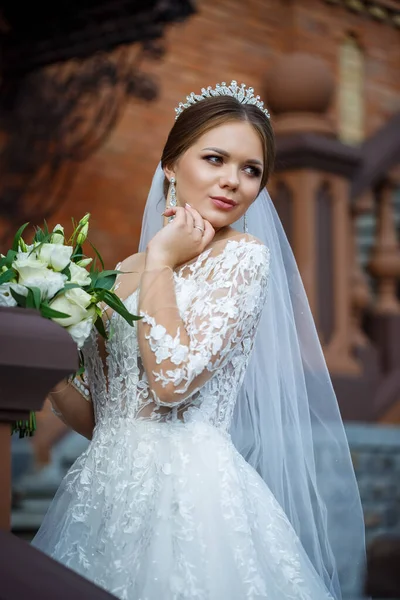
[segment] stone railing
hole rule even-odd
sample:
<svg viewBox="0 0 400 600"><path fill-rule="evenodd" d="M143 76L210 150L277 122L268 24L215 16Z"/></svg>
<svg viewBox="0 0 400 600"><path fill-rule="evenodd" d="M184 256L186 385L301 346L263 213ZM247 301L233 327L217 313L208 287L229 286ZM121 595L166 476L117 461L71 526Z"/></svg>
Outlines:
<svg viewBox="0 0 400 600"><path fill-rule="evenodd" d="M42 407L45 397L55 384L68 375L76 371L78 363L76 346L69 335L63 328L48 320L44 319L35 311L12 308L0 308L0 511L0 596L2 600L13 600L17 598L28 598L32 600L69 600L73 598L84 600L112 600L112 596L44 554L9 532L11 493L10 487L11 471L10 462L11 430L11 421L27 419L30 410L38 410Z"/></svg>

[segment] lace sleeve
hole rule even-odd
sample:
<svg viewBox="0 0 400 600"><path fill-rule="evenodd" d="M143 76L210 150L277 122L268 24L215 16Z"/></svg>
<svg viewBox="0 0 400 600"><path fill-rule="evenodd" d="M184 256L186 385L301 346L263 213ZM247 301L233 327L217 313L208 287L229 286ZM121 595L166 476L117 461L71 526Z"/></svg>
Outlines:
<svg viewBox="0 0 400 600"><path fill-rule="evenodd" d="M221 368L246 339L252 340L265 301L269 268L269 251L265 246L257 242L240 244L236 242L230 245L228 252L223 252L213 260L212 270L196 288L182 320L176 304L169 303L152 315L142 309L140 313L142 317L141 326L144 330L144 337L147 342L141 349L144 365L152 363L143 354L150 352L154 355L156 367L151 370L151 374L147 373L156 403L161 405L176 406L183 403L206 383L217 369ZM164 279L164 291L167 284Z"/></svg>

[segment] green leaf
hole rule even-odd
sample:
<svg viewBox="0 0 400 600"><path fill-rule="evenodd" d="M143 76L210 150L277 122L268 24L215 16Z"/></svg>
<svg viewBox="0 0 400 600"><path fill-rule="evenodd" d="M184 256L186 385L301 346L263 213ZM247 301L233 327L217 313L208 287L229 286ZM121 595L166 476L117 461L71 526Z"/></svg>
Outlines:
<svg viewBox="0 0 400 600"><path fill-rule="evenodd" d="M96 254L99 260L103 270L105 269L104 263L102 258L99 252L91 242L89 242L91 246Z"/></svg>
<svg viewBox="0 0 400 600"><path fill-rule="evenodd" d="M99 272L99 277L107 277L111 275L113 275L116 277L120 272L121 271L113 270L103 270Z"/></svg>
<svg viewBox="0 0 400 600"><path fill-rule="evenodd" d="M104 300L105 294L106 294L108 290L98 288L100 289L93 290L95 301L96 303L105 301Z"/></svg>
<svg viewBox="0 0 400 600"><path fill-rule="evenodd" d="M120 299L114 292L106 291L104 295L104 299L105 303L121 316L132 326L134 322L143 318L138 316L133 315L128 311L123 303Z"/></svg>
<svg viewBox="0 0 400 600"><path fill-rule="evenodd" d="M38 243L41 242L44 236L44 233L40 227L36 227L35 230L35 234L33 240L34 243Z"/></svg>
<svg viewBox="0 0 400 600"><path fill-rule="evenodd" d="M79 370L77 371L77 375L81 374L84 372L85 368L85 362L84 355L82 351L83 350L78 350L79 358Z"/></svg>
<svg viewBox="0 0 400 600"><path fill-rule="evenodd" d="M51 308L48 304L44 303L42 303L40 307L40 311L43 317L51 319L56 318L61 318L59 319L65 318L69 318L71 315L57 311Z"/></svg>
<svg viewBox="0 0 400 600"><path fill-rule="evenodd" d="M0 285L9 282L16 277L16 274L14 270L10 268L0 275ZM1 268L1 264L0 266Z"/></svg>
<svg viewBox="0 0 400 600"><path fill-rule="evenodd" d="M7 253L6 258L6 266L11 267L16 257L17 253L17 252L13 250L9 250Z"/></svg>
<svg viewBox="0 0 400 600"><path fill-rule="evenodd" d="M35 308L34 298L33 293L30 288L29 290L28 288L28 293L26 299L26 303L25 307L29 309L30 308Z"/></svg>
<svg viewBox="0 0 400 600"><path fill-rule="evenodd" d="M78 260L83 257L82 251L82 247L81 245L77 245L74 249L71 258L75 263L75 258L79 257Z"/></svg>
<svg viewBox="0 0 400 600"><path fill-rule="evenodd" d="M96 328L99 333L103 338L107 339L107 334L105 328L104 323L101 317L99 316L96 320L94 324Z"/></svg>
<svg viewBox="0 0 400 600"><path fill-rule="evenodd" d="M95 289L97 285L98 273L99 272L90 271L89 276L90 274L91 282L91 288L94 289Z"/></svg>
<svg viewBox="0 0 400 600"><path fill-rule="evenodd" d="M16 292L11 288L10 287L10 292L12 296L17 303L17 304L23 308L27 307L26 306L26 297Z"/></svg>
<svg viewBox="0 0 400 600"><path fill-rule="evenodd" d="M14 239L12 246L12 250L16 252L18 252L19 246L19 241L21 238L24 231L29 224L29 222L21 226L16 233Z"/></svg>
<svg viewBox="0 0 400 600"><path fill-rule="evenodd" d="M29 290L32 294L34 303L34 309L35 307L38 311L40 309L41 299L41 293L40 289L34 286L33 286L29 288Z"/></svg>
<svg viewBox="0 0 400 600"><path fill-rule="evenodd" d="M28 294L26 300L26 308L33 308L37 310L40 310L41 298L41 292L39 288L35 287L29 287L28 290Z"/></svg>
<svg viewBox="0 0 400 600"><path fill-rule="evenodd" d="M85 258L86 258L86 256L85 254L81 252L82 253L74 254L71 257L71 261L75 262L75 263Z"/></svg>
<svg viewBox="0 0 400 600"><path fill-rule="evenodd" d="M84 364L81 364L80 368L78 370L75 375L77 377L78 377L84 374L85 370Z"/></svg>
<svg viewBox="0 0 400 600"><path fill-rule="evenodd" d="M100 273L99 277L98 277L94 288L95 290L100 289L102 289L111 290L115 283L116 275L103 276L103 273Z"/></svg>
<svg viewBox="0 0 400 600"><path fill-rule="evenodd" d="M66 275L69 280L71 278L71 274L69 265L67 265L61 272L61 274Z"/></svg>

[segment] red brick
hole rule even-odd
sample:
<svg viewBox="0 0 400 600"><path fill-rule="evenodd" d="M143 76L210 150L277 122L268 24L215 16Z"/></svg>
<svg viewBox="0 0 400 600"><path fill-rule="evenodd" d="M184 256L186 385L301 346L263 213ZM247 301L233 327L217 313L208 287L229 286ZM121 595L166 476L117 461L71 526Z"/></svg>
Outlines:
<svg viewBox="0 0 400 600"><path fill-rule="evenodd" d="M66 202L51 219L51 223L69 222L71 214L78 218L88 211L92 213L92 240L101 250L109 266L137 250L142 213L153 173L158 162L167 134L174 121L174 107L190 92L210 84L233 78L253 86L262 95L265 74L280 52L304 51L321 55L337 78L339 45L348 32L354 32L358 37L366 58L366 79L365 92L367 133L371 134L385 122L399 107L399 32L368 17L352 13L342 7L328 4L320 0L304 0L296 2L277 0L204 0L198 4L199 13L189 21L171 28L166 36L167 54L163 61L158 63L147 62L144 70L158 77L161 91L160 98L151 105L133 99L127 107L120 121L108 140L95 154L82 165ZM332 116L336 118L335 101L331 109Z"/></svg>

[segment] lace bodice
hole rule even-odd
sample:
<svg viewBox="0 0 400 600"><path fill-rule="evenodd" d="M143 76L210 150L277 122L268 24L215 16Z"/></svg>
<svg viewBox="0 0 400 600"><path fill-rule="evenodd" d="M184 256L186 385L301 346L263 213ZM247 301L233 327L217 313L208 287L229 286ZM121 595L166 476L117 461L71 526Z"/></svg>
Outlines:
<svg viewBox="0 0 400 600"><path fill-rule="evenodd" d="M166 402L151 389L142 361L138 342L137 323L132 327L115 312L110 319L111 336L107 343L107 376L104 372L95 334L89 339L84 348L86 370L95 412L97 426L116 424L121 419L148 419L162 421L203 421L228 431L235 402L245 371L253 344L257 326L266 299L269 268L269 250L251 235L228 240L221 250L209 249L200 254L195 261L183 266L173 273L177 309L186 331L186 343L182 343L180 327L175 328L173 336L157 320L157 315L141 314L146 327L147 351L155 354L157 368L152 374L163 388L173 388L173 398ZM139 289L123 301L130 312L137 314Z"/></svg>

